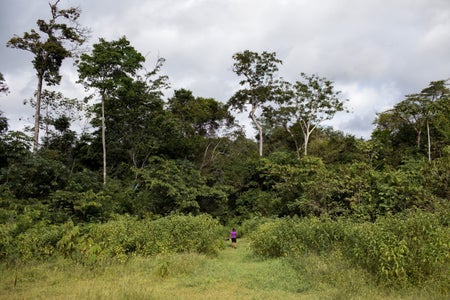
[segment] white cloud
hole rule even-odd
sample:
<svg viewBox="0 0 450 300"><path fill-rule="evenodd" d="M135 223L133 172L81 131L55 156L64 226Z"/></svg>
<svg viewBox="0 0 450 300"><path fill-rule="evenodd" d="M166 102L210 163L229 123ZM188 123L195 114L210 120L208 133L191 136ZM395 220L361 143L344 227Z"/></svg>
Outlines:
<svg viewBox="0 0 450 300"><path fill-rule="evenodd" d="M343 99L348 99L347 106L351 113L338 113L334 119L326 123L341 131L352 134L357 137L369 138L374 126L372 124L376 117L376 113L384 111L391 108L392 104L402 100L403 95L400 94L394 83L387 83L381 86L365 86L360 83L353 83L349 84L336 84L336 89L342 91L341 95Z"/></svg>

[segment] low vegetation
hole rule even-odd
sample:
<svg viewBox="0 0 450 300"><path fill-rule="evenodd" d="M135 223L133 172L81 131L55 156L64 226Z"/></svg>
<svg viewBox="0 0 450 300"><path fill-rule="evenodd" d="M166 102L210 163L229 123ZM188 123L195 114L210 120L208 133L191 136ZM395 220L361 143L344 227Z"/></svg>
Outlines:
<svg viewBox="0 0 450 300"><path fill-rule="evenodd" d="M173 216L152 220L120 216L106 223L81 226L70 222L59 226L32 226L14 238L11 234L18 227L8 228L2 226L2 246L3 261L0 265L3 274L0 295L10 299L35 298L42 293L51 299L63 295L82 299L107 297L111 299L140 298L163 298L172 297L184 299L194 296L199 299L221 298L240 299L264 298L271 299L312 299L357 297L363 299L444 299L450 291L450 232L447 225L450 217L442 214L415 213L382 218L373 223L325 218L252 219L242 224L244 238L238 240L238 250L229 246L227 229L209 216Z"/></svg>
<svg viewBox="0 0 450 300"><path fill-rule="evenodd" d="M278 219L261 225L251 236L251 247L254 253L266 257L290 257L296 260L301 260L305 253L313 253L321 255L332 253L339 255L354 267L362 269L369 273L378 284L385 286L393 286L402 287L410 285L420 287L429 287L434 284L448 292L450 285L446 284L450 278L450 231L447 225L449 220L448 216L442 218L438 215L423 213L415 213L381 218L373 223L366 222L362 223L346 220L314 219Z"/></svg>

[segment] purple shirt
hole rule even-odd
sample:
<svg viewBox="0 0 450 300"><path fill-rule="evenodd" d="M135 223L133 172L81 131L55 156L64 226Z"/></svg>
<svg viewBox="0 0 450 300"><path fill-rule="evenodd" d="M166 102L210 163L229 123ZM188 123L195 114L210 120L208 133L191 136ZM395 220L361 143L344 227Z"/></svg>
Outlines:
<svg viewBox="0 0 450 300"><path fill-rule="evenodd" d="M231 231L230 234L231 238L237 238L237 232L235 231Z"/></svg>

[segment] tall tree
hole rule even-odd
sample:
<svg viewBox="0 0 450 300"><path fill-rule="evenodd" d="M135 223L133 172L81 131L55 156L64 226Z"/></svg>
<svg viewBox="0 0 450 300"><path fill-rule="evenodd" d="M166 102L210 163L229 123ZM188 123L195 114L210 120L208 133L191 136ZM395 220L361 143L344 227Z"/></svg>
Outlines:
<svg viewBox="0 0 450 300"><path fill-rule="evenodd" d="M345 100L339 98L340 91L335 91L333 83L325 78L322 78L317 75L313 75L309 76L301 72L301 80L292 85L288 85L288 89L285 93L285 96L280 98L281 102L279 107L274 114L275 119L285 127L295 141L298 157L300 157L300 151L301 147L299 135L294 134L292 130L298 125L301 130L301 138L303 142L304 155L308 155L308 144L312 133L322 122L332 119L336 113L345 110Z"/></svg>
<svg viewBox="0 0 450 300"><path fill-rule="evenodd" d="M449 119L448 114L450 106L449 104L450 100L450 91L445 80L441 80L439 81L432 81L427 88L423 89L420 94L422 97L427 134L427 146L428 160L431 161L431 128L430 130L431 123L438 123L437 119L441 121L447 116L446 126L444 125L447 129L443 131L449 133L450 122L448 122Z"/></svg>
<svg viewBox="0 0 450 300"><path fill-rule="evenodd" d="M421 154L426 155L429 161L435 158L444 156L444 148L450 143L450 91L447 80L432 81L429 85L420 92L412 94L406 95L405 99L396 104L393 108L378 114L377 118L374 122L376 128L372 134L372 139L384 145L382 150L384 159L392 164L396 165L404 161L404 158L413 154ZM390 147L386 147L389 143Z"/></svg>
<svg viewBox="0 0 450 300"><path fill-rule="evenodd" d="M425 146L428 160L432 160L432 136L434 131L434 140L438 141L441 135L445 141L446 137L450 137L450 122L448 117L450 110L450 90L446 85L446 80L432 81L428 87L418 93L407 95L405 99L396 104L392 110L381 113L376 121L378 134L382 130L389 128L389 137L397 144L412 144L411 133L413 129L416 135L415 140L417 151L421 151ZM423 133L426 133L426 146L422 139Z"/></svg>
<svg viewBox="0 0 450 300"><path fill-rule="evenodd" d="M80 15L80 8L75 8L61 9L57 7L60 1L58 0L53 3L49 3L51 12L51 19L47 21L38 18L37 23L40 33L33 29L29 32L25 32L22 37L16 35L7 42L8 47L29 51L34 55L33 64L37 76L36 105L35 109L34 140L33 152L36 153L38 149L39 141L40 113L41 109L41 99L44 81L49 86L59 84L61 79L60 68L64 59L72 57L76 54L76 49L85 42L86 38L87 30L80 27L77 21Z"/></svg>
<svg viewBox="0 0 450 300"><path fill-rule="evenodd" d="M143 76L138 75L136 79L134 79L121 87L113 101L107 101L105 106L106 122L106 138L109 148L108 162L112 167L121 164L132 165L136 168L144 167L148 162L148 158L152 155L158 155L160 151L164 148L164 144L177 139L171 139L173 128L168 112L164 111L163 90L169 87L167 76L158 74L164 62L164 58L158 58L155 69Z"/></svg>
<svg viewBox="0 0 450 300"><path fill-rule="evenodd" d="M106 184L106 137L105 114L105 103L115 98L119 90L131 82L139 69L141 69L145 58L131 46L129 41L124 36L116 41L109 42L101 38L97 44L95 44L91 55L85 53L81 55L81 59L78 66L79 82L84 84L86 89L95 89L99 92L101 101L101 128L103 161L103 183Z"/></svg>
<svg viewBox="0 0 450 300"><path fill-rule="evenodd" d="M259 141L259 155L263 156L263 127L261 122L258 118L257 111L263 108L268 103L275 100L278 94L276 92L279 81L274 76L278 69L278 65L283 63L281 60L276 58L276 53L263 52L259 53L247 50L240 52L233 55L235 62L233 65L233 70L238 76L242 77L240 84L243 88L239 90L229 99L228 104L232 109L242 112L247 109L248 104L250 108L249 116L258 131Z"/></svg>
<svg viewBox="0 0 450 300"><path fill-rule="evenodd" d="M407 94L406 99L396 104L393 110L397 117L405 122L405 124L409 125L413 128L417 135L416 142L417 149L419 150L421 146L421 140L424 127L426 120L424 117L423 103L423 99L420 95L416 94L408 95Z"/></svg>

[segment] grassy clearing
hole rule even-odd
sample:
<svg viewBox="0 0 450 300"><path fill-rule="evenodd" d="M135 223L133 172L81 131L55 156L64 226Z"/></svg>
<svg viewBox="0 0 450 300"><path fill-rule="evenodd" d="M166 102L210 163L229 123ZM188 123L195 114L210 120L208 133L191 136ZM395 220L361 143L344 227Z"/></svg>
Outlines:
<svg viewBox="0 0 450 300"><path fill-rule="evenodd" d="M370 276L362 270L353 269L336 253L331 253L326 257L311 254L296 260L283 258L261 260L252 256L245 240L239 240L237 249L226 248L215 258L194 254L159 255L153 258L134 257L124 264L114 263L93 268L84 267L65 260L25 265L12 268L1 264L0 299L443 299L424 290L398 290L394 291L377 287Z"/></svg>

